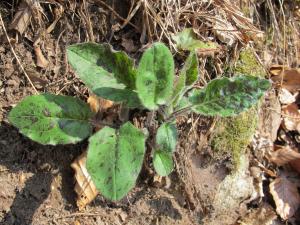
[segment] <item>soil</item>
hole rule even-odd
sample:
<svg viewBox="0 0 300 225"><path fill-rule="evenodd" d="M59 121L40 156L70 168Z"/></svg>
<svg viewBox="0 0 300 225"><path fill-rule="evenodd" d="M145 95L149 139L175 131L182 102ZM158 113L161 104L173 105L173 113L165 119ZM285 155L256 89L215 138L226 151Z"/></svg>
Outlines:
<svg viewBox="0 0 300 225"><path fill-rule="evenodd" d="M2 26L0 26L0 101L0 185L0 224L7 225L15 225L72 224L76 225L133 224L143 225L150 224L232 224L242 214L237 214L221 220L213 216L213 202L217 187L230 171L227 156L214 161L212 151L209 145L210 128L213 121L207 118L189 116L185 118L180 118L178 127L180 138L176 154L176 168L170 177L160 182L153 182L154 175L144 168L135 188L121 202L110 202L99 196L81 212L75 205L76 197L74 190L74 173L69 165L86 149L87 141L76 145L52 146L44 146L33 142L22 135L8 123L7 114L20 100L29 95L36 94L21 68L11 49ZM85 101L89 95L88 91L68 66L65 53L66 46L73 43L88 41L103 42L110 42L115 48L124 50L124 41L129 39L138 40L130 26L116 33L109 28L116 22L110 22L115 19L107 9L91 3L87 8L77 1L67 4L61 17L52 32L48 34L44 32L54 19L52 11L57 8L57 4L41 3L44 14L36 14L37 18L33 17L25 33L21 35L9 28L13 17L18 10L19 1L0 1L0 11L14 50L29 77L39 92L48 92L79 97ZM44 68L37 66L37 57L32 44L40 34L39 45L49 64ZM88 9L92 28L83 19ZM135 52L131 55L136 58L141 52ZM133 49L141 49L140 44Z"/></svg>

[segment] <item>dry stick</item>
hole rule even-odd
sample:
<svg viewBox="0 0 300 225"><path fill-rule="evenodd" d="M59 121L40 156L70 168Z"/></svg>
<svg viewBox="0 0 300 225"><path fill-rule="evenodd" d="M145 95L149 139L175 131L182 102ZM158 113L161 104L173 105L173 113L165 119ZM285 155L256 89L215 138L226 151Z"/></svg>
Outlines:
<svg viewBox="0 0 300 225"><path fill-rule="evenodd" d="M7 31L4 24L1 13L0 14L0 18L1 26L2 26L6 37L10 46L12 52L17 61L17 62L19 65L22 71L26 77L29 82L36 93L36 94L40 94L39 93L32 82L25 70L18 57L15 52L13 47L10 41L10 39L7 33Z"/></svg>
<svg viewBox="0 0 300 225"><path fill-rule="evenodd" d="M93 0L92 2L100 4L108 9L119 19L125 22L127 22L126 19L121 16L111 7L101 0ZM134 24L130 22L127 23L129 24L133 27L138 31L140 30L140 28Z"/></svg>

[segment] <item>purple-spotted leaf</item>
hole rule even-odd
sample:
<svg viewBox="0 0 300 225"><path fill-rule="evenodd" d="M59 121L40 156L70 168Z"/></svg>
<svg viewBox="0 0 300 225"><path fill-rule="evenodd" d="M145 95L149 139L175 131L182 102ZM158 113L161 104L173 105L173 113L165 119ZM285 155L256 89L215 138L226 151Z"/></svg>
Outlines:
<svg viewBox="0 0 300 225"><path fill-rule="evenodd" d="M125 102L128 107L139 107L140 105L139 99L135 90L136 71L134 67L134 63L132 59L127 56L124 52L114 51L109 44L83 43L69 46L67 49L68 59L71 65L75 70L77 74L86 85L89 88L97 95L100 97L111 100L115 102Z"/></svg>
<svg viewBox="0 0 300 225"><path fill-rule="evenodd" d="M147 108L151 110L157 109L161 105L165 105L170 98L172 94L174 75L174 63L172 55L169 49L162 43L155 43L153 46L145 51L142 57L138 67L138 73L136 81L136 86L139 97L143 105Z"/></svg>
<svg viewBox="0 0 300 225"><path fill-rule="evenodd" d="M116 201L122 199L134 186L142 166L145 149L145 136L142 131L133 126L129 121L126 124L122 125L120 129L114 129L109 127L105 127L92 136L89 140L89 143L87 159L87 169L93 181L97 188L103 196L111 200Z"/></svg>
<svg viewBox="0 0 300 225"><path fill-rule="evenodd" d="M153 160L153 164L156 172L161 176L167 176L172 172L174 165L173 167L173 163L172 154L169 152L158 150L157 149L154 153Z"/></svg>
<svg viewBox="0 0 300 225"><path fill-rule="evenodd" d="M198 78L198 60L195 51L192 51L187 58L183 67L175 84L172 97L173 99L173 106L175 106L176 107L178 103L185 93L188 90L192 87L197 80Z"/></svg>
<svg viewBox="0 0 300 225"><path fill-rule="evenodd" d="M261 79L256 77L250 76L246 76L241 75L230 78L223 78L212 80L205 88L198 90L194 90L191 94L189 98L190 103L193 105L192 110L197 113L210 116L231 116L239 114L239 113L248 109L258 102L258 101L271 86L269 81L265 79Z"/></svg>
<svg viewBox="0 0 300 225"><path fill-rule="evenodd" d="M165 123L164 123L158 128L156 136L156 143L161 150L172 153L173 152L175 151L177 140L178 137L176 125L175 123L167 122Z"/></svg>
<svg viewBox="0 0 300 225"><path fill-rule="evenodd" d="M39 143L52 145L76 143L84 139L90 135L92 131L92 126L90 125L89 120L92 114L88 105L84 102L75 98L67 96L58 96L50 94L41 94L27 97L23 100L14 108L10 112L8 118L11 123L18 128L22 134Z"/></svg>

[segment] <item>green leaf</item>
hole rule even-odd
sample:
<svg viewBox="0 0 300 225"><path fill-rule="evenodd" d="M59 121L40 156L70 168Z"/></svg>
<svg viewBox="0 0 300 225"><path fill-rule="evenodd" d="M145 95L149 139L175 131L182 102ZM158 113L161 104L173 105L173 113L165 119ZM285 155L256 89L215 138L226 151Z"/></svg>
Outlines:
<svg viewBox="0 0 300 225"><path fill-rule="evenodd" d="M92 131L92 126L90 125L89 120L92 114L88 105L84 102L75 98L67 96L58 96L50 94L41 94L27 97L23 100L14 108L10 112L8 118L11 123L18 128L22 134L39 143L52 145L76 143L84 139L90 135Z"/></svg>
<svg viewBox="0 0 300 225"><path fill-rule="evenodd" d="M192 28L186 28L181 32L176 35L173 36L173 39L176 43L178 49L187 50L192 51L198 49L213 49L217 48L217 44L210 42L203 42L197 39L196 35L193 30Z"/></svg>
<svg viewBox="0 0 300 225"><path fill-rule="evenodd" d="M153 159L153 163L155 171L161 176L168 176L172 171L174 166L173 163L172 154L168 152L159 150L156 150L154 153Z"/></svg>
<svg viewBox="0 0 300 225"><path fill-rule="evenodd" d="M182 97L187 90L192 87L197 80L198 78L198 60L195 51L192 51L188 57L186 61L184 66L180 72L179 77L175 85L173 93L173 106L177 106L178 102Z"/></svg>
<svg viewBox="0 0 300 225"><path fill-rule="evenodd" d="M89 143L87 159L87 169L94 183L99 191L107 198L114 201L122 199L134 186L137 178L142 166L145 149L145 137L142 131L136 128L129 122L127 122L118 130L109 127L105 127L92 136L89 140Z"/></svg>
<svg viewBox="0 0 300 225"><path fill-rule="evenodd" d="M177 132L176 125L175 123L167 122L165 123L164 123L158 128L156 136L156 143L159 147L159 149L169 152L174 152L175 150L178 136Z"/></svg>
<svg viewBox="0 0 300 225"><path fill-rule="evenodd" d="M269 81L267 80L251 76L238 76L231 78L224 78L212 80L204 89L198 90L194 90L189 98L189 102L193 104L192 110L197 113L210 116L232 116L237 114L248 109L252 106L258 102L258 101L271 86Z"/></svg>
<svg viewBox="0 0 300 225"><path fill-rule="evenodd" d="M152 47L146 50L143 55L139 64L138 71L138 75L136 81L136 86L139 97L143 105L147 108L151 110L157 109L159 105L165 104L172 94L173 83L174 75L174 63L172 55L168 48L162 43L155 43Z"/></svg>
<svg viewBox="0 0 300 225"><path fill-rule="evenodd" d="M137 93L134 91L135 87L136 71L134 68L134 63L132 59L127 56L124 52L119 52L112 50L111 46L107 44L85 43L68 46L67 51L69 62L75 70L78 75L88 88L90 88L96 95L117 102L125 102L130 107L135 107L140 105Z"/></svg>
<svg viewBox="0 0 300 225"><path fill-rule="evenodd" d="M178 103L174 109L176 111L186 108L190 106L190 103L188 97L183 96L178 102Z"/></svg>

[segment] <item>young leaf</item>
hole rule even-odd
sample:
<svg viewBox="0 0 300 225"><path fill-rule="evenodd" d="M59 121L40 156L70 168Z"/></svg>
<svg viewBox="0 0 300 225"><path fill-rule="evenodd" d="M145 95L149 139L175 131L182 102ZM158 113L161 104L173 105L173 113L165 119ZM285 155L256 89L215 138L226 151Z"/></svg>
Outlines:
<svg viewBox="0 0 300 225"><path fill-rule="evenodd" d="M192 110L197 113L210 116L230 116L235 115L249 108L258 102L258 101L263 95L270 87L270 81L251 76L237 76L232 78L224 78L212 80L204 89L198 90L194 90L189 98L190 103L193 104Z"/></svg>
<svg viewBox="0 0 300 225"><path fill-rule="evenodd" d="M80 100L69 96L58 96L50 94L41 94L27 97L14 108L10 111L8 118L11 123L18 128L22 134L39 143L44 144L56 145L57 144L65 144L76 143L91 135L92 129L89 120L92 114L87 104Z"/></svg>
<svg viewBox="0 0 300 225"><path fill-rule="evenodd" d="M172 154L169 152L158 150L157 149L154 153L153 160L153 164L156 172L161 176L167 176L172 172L174 165L173 167L173 163Z"/></svg>
<svg viewBox="0 0 300 225"><path fill-rule="evenodd" d="M135 91L134 93L135 85L136 71L134 68L133 60L127 56L124 52L118 52L111 49L110 45L106 44L86 43L70 45L67 49L68 58L69 62L82 80L96 95L117 102L125 102L130 107L136 107L140 102Z"/></svg>
<svg viewBox="0 0 300 225"><path fill-rule="evenodd" d="M156 143L159 147L159 149L160 149L167 152L174 152L175 150L178 136L176 127L175 123L167 122L165 123L164 123L158 128L156 136Z"/></svg>
<svg viewBox="0 0 300 225"><path fill-rule="evenodd" d="M151 110L157 109L159 105L165 104L171 96L172 92L174 75L174 63L172 55L168 48L164 44L160 43L155 43L152 47L146 50L143 55L139 64L138 71L138 75L136 81L136 86L139 98L145 107Z"/></svg>
<svg viewBox="0 0 300 225"><path fill-rule="evenodd" d="M184 66L180 72L179 77L176 84L175 85L173 93L173 106L176 106L186 91L197 81L198 77L198 60L195 51L192 51L188 57L186 61Z"/></svg>
<svg viewBox="0 0 300 225"><path fill-rule="evenodd" d="M127 122L118 130L109 127L105 127L92 136L89 140L89 143L87 159L87 169L92 178L93 181L99 191L107 198L114 201L122 199L134 186L137 178L142 166L145 149L145 137L142 131L136 128L129 122Z"/></svg>
<svg viewBox="0 0 300 225"><path fill-rule="evenodd" d="M213 49L217 48L217 45L215 43L209 42L206 43L201 41L197 39L196 35L193 30L192 28L186 28L181 32L176 35L173 36L174 41L176 42L178 50L179 49L188 50L192 51L198 49Z"/></svg>

